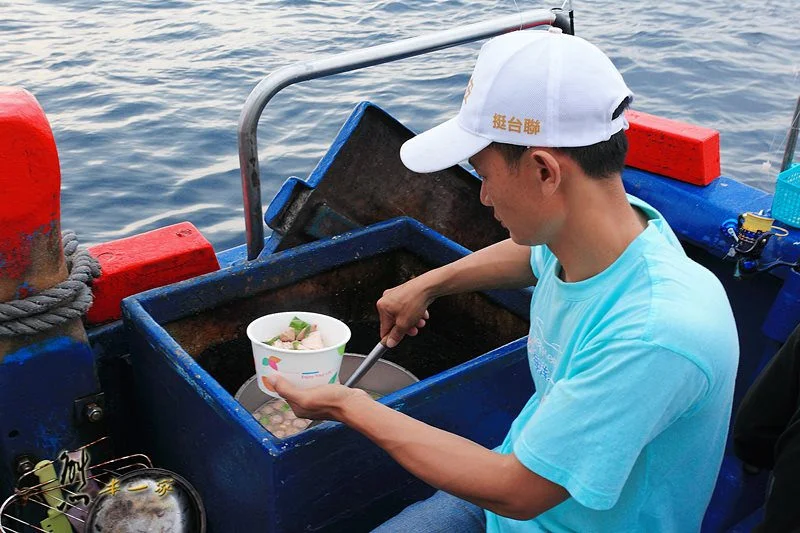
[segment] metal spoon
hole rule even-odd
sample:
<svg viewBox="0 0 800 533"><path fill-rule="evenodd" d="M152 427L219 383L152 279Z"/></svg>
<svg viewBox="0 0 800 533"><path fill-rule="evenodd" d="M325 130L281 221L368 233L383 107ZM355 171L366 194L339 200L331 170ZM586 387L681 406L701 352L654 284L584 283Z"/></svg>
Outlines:
<svg viewBox="0 0 800 533"><path fill-rule="evenodd" d="M376 345L363 361L346 381L343 386L353 387L371 368L383 355L388 349L386 345L381 341Z"/></svg>
<svg viewBox="0 0 800 533"><path fill-rule="evenodd" d="M389 348L381 341L376 345L346 381L343 386L353 387L371 368L382 356ZM325 421L326 420L317 420L310 423L305 429L309 429Z"/></svg>

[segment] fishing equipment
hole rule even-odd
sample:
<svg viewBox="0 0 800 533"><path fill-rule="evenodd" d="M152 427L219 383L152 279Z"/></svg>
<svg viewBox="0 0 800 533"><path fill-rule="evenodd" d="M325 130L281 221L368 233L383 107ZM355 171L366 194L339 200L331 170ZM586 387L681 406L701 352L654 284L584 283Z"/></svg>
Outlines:
<svg viewBox="0 0 800 533"><path fill-rule="evenodd" d="M794 112L788 136L787 143L782 162L781 171L778 175L772 206L772 214L777 220L794 227L800 227L800 164L792 164L800 127L800 98L799 96Z"/></svg>
<svg viewBox="0 0 800 533"><path fill-rule="evenodd" d="M784 228L773 225L776 220L761 213L746 212L740 215L737 221L728 220L723 223L721 229L733 242L726 256L736 261L734 276L737 280L760 272L765 272L780 266L788 266L796 269L800 267L800 262L789 263L779 259L766 264L760 264L761 254L772 236L783 237L788 236L788 231Z"/></svg>
<svg viewBox="0 0 800 533"><path fill-rule="evenodd" d="M792 121L782 165L782 170L778 177L772 204L772 216L768 216L761 211L757 213L747 212L740 215L737 221L727 220L721 226L722 232L734 241L726 256L737 261L734 275L736 279L771 270L781 266L789 267L796 272L800 272L800 261L788 262L779 258L765 264L760 263L761 256L771 237L785 237L790 233L787 229L773 225L776 220L795 227L800 227L800 165L792 165L800 119L800 98L798 98Z"/></svg>

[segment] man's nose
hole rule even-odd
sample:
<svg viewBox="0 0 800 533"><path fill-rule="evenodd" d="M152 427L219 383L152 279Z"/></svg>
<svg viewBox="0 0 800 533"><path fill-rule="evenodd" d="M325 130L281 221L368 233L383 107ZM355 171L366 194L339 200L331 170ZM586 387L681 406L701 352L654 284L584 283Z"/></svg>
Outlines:
<svg viewBox="0 0 800 533"><path fill-rule="evenodd" d="M491 206L491 200L488 192L486 189L485 182L482 182L480 192L480 201L483 205L487 206Z"/></svg>

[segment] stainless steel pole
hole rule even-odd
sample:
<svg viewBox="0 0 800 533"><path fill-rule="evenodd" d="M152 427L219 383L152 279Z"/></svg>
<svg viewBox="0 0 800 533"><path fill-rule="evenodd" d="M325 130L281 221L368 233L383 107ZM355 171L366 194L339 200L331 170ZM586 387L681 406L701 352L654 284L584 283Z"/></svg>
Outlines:
<svg viewBox="0 0 800 533"><path fill-rule="evenodd" d="M253 90L248 97L239 119L238 138L248 255L248 260L256 259L263 248L264 232L263 227L257 137L258 121L267 103L282 89L297 82L314 79L402 59L498 35L516 30L555 23L556 17L555 12L540 9L527 11L487 21L395 42L339 54L326 58L298 63L281 68L264 78Z"/></svg>
<svg viewBox="0 0 800 533"><path fill-rule="evenodd" d="M781 167L781 172L789 168L792 163L796 147L798 137L798 133L800 130L800 96L798 99L794 112L785 150Z"/></svg>

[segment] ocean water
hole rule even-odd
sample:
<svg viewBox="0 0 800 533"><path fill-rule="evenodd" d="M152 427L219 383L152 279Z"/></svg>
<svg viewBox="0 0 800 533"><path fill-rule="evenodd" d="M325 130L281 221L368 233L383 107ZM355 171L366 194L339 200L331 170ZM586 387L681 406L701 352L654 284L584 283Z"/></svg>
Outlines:
<svg viewBox="0 0 800 533"><path fill-rule="evenodd" d="M219 251L245 242L237 146L237 122L246 97L262 77L284 65L515 13L517 9L550 8L558 5L520 0L375 0L248 1L234 0L17 0L0 4L0 85L21 86L34 94L47 113L59 148L62 174L62 226L76 230L83 243L90 244L120 238L188 219L200 229ZM610 55L636 94L634 109L718 129L721 133L723 173L765 190L773 190L792 113L800 89L800 3L795 0L679 0L655 3L647 0L621 2L575 1L576 33L594 42ZM296 85L276 96L262 115L259 132L264 207L289 175L306 176L322 155L353 107L362 100L374 101L416 131L450 118L457 110L480 43L474 43L420 57Z"/></svg>

